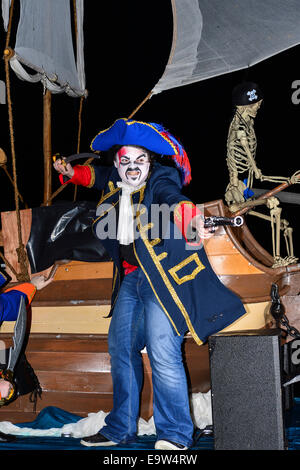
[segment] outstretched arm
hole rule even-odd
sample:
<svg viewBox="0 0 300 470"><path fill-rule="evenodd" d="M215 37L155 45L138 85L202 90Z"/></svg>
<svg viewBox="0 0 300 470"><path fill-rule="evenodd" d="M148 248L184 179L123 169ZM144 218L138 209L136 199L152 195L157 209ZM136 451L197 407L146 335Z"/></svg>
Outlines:
<svg viewBox="0 0 300 470"><path fill-rule="evenodd" d="M32 278L31 282L22 283L18 285L9 288L4 291L0 296L0 322L5 321L15 321L17 317L18 312L18 308L20 301L20 297L22 296L26 299L26 303L29 304L31 303L37 290L39 290L45 287L52 282L53 278L47 279L42 275L40 275Z"/></svg>
<svg viewBox="0 0 300 470"><path fill-rule="evenodd" d="M106 186L108 181L111 177L113 170L117 171L114 167L94 166L89 164L83 165L78 164L73 167L70 163L63 164L61 159L57 159L53 165L55 170L59 173L59 177L61 184L68 184L70 183L100 190L103 190Z"/></svg>
<svg viewBox="0 0 300 470"><path fill-rule="evenodd" d="M92 180L92 176L91 167L88 165L75 165L74 167L69 163L64 164L62 159L56 159L53 165L55 170L59 173L59 177L61 184L73 183L73 184L85 186L89 186Z"/></svg>

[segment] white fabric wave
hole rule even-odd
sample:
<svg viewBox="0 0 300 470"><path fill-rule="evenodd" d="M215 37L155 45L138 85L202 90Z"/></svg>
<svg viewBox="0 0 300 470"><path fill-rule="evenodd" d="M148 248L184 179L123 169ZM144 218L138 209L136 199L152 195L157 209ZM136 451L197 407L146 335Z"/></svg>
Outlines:
<svg viewBox="0 0 300 470"><path fill-rule="evenodd" d="M95 413L91 413L86 417L79 420L78 422L65 424L61 428L35 429L27 427L19 427L11 422L5 421L0 422L0 431L7 434L23 436L44 436L59 437L63 434L68 434L75 438L80 438L92 435L96 433L104 426L106 416L110 413L102 411ZM193 421L197 428L203 429L207 426L212 424L211 395L210 390L209 392L192 394L191 399L191 406ZM155 434L155 424L152 416L149 421L139 418L138 425L138 436Z"/></svg>

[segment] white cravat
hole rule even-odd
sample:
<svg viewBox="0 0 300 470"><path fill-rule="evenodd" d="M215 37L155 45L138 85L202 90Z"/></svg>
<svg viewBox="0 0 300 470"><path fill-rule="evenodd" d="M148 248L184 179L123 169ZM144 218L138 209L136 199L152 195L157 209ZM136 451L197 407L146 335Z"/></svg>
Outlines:
<svg viewBox="0 0 300 470"><path fill-rule="evenodd" d="M134 216L132 208L130 194L138 190L145 185L145 182L138 186L133 186L121 181L122 182L117 182L117 186L121 188L120 205L119 214L118 229L117 238L122 245L128 245L133 242L134 238Z"/></svg>

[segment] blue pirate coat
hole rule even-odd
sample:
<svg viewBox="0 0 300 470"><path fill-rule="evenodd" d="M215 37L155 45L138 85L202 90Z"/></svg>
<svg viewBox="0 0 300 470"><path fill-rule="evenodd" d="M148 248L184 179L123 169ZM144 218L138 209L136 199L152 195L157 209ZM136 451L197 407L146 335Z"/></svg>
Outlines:
<svg viewBox="0 0 300 470"><path fill-rule="evenodd" d="M179 334L190 332L197 344L201 344L207 340L208 336L221 330L229 325L245 314L245 309L240 299L226 287L222 284L210 265L204 248L189 245L188 250L186 241L170 216L170 229L166 237L166 227L155 227L153 217L151 221L151 209L154 204L162 204L174 207L182 201L189 201L181 193L181 184L179 175L176 169L155 163L146 185L132 193L131 200L136 209L135 228L138 235L134 242L134 252L139 265L149 282L153 291L163 310L168 317L175 330ZM95 235L99 236L101 223L102 234L105 225L114 214L113 210L119 204L120 190L116 184L120 179L116 167L91 166L92 178L89 186L101 190L102 194L97 210L97 216L94 221L93 228ZM108 236L104 239L101 234L101 241L113 260L114 268L111 316L122 280L119 243L115 236Z"/></svg>
<svg viewBox="0 0 300 470"><path fill-rule="evenodd" d="M18 316L21 297L23 297L26 305L30 305L31 301L32 301L36 291L36 287L30 282L26 282L17 285L8 289L4 292L0 293L0 326L3 321L15 321ZM0 268L0 289L3 289L10 282L11 278L5 271Z"/></svg>
<svg viewBox="0 0 300 470"><path fill-rule="evenodd" d="M1 293L0 296L0 325L4 321L15 321L17 318L21 298L22 296L27 303L27 298L26 294L20 291L16 290L10 290L12 291Z"/></svg>
<svg viewBox="0 0 300 470"><path fill-rule="evenodd" d="M3 321L15 321L17 318L21 297L24 297L25 300L27 300L27 295L16 288L16 290L11 290L8 292L0 293L0 326ZM9 282L10 278L5 272L0 269L0 290Z"/></svg>

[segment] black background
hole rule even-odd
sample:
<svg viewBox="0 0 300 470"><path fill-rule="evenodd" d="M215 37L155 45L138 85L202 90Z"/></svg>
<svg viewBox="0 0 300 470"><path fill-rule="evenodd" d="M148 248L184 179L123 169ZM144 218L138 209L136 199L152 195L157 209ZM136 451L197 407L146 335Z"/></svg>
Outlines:
<svg viewBox="0 0 300 470"><path fill-rule="evenodd" d="M223 198L228 179L226 160L226 138L232 117L231 96L232 88L242 80L247 79L258 83L264 91L264 101L255 121L258 146L256 158L258 166L265 175L289 176L300 167L299 156L299 135L300 105L292 103L292 95L297 93L292 87L293 82L300 79L299 64L300 48L297 46L250 68L154 95L135 115L135 119L162 123L182 142L190 159L192 170L192 182L183 192L196 203ZM90 142L99 131L111 125L115 119L129 116L155 85L163 73L169 54L172 38L172 14L169 0L89 1L85 2L84 34L85 38L86 87L89 95L84 103L82 117L81 152L89 151ZM43 89L41 84L32 84L18 79L11 70L11 91L12 95L19 190L30 207L39 206L43 200L43 108ZM61 94L52 96L52 152L64 155L76 153L77 141L79 100ZM246 221L253 233L264 247L270 249L271 233L268 223L249 216ZM11 156L9 136L7 105L0 105L0 147L4 149L9 159L8 167L11 172ZM14 198L12 189L4 172L0 168L0 181L1 211L14 209ZM294 236L297 256L297 242L299 235L299 206L283 204L283 215L295 229ZM98 201L99 195L92 190L79 188L78 199ZM69 188L59 194L57 200L73 200L73 191ZM18 1L15 8L12 35L10 46L14 46L14 35L18 17ZM277 184L255 182L254 187L271 189ZM5 43L5 34L1 23L1 46L3 51ZM53 174L53 192L59 185L56 174ZM3 60L0 69L0 80L5 80ZM295 184L289 191L299 192L300 186Z"/></svg>

